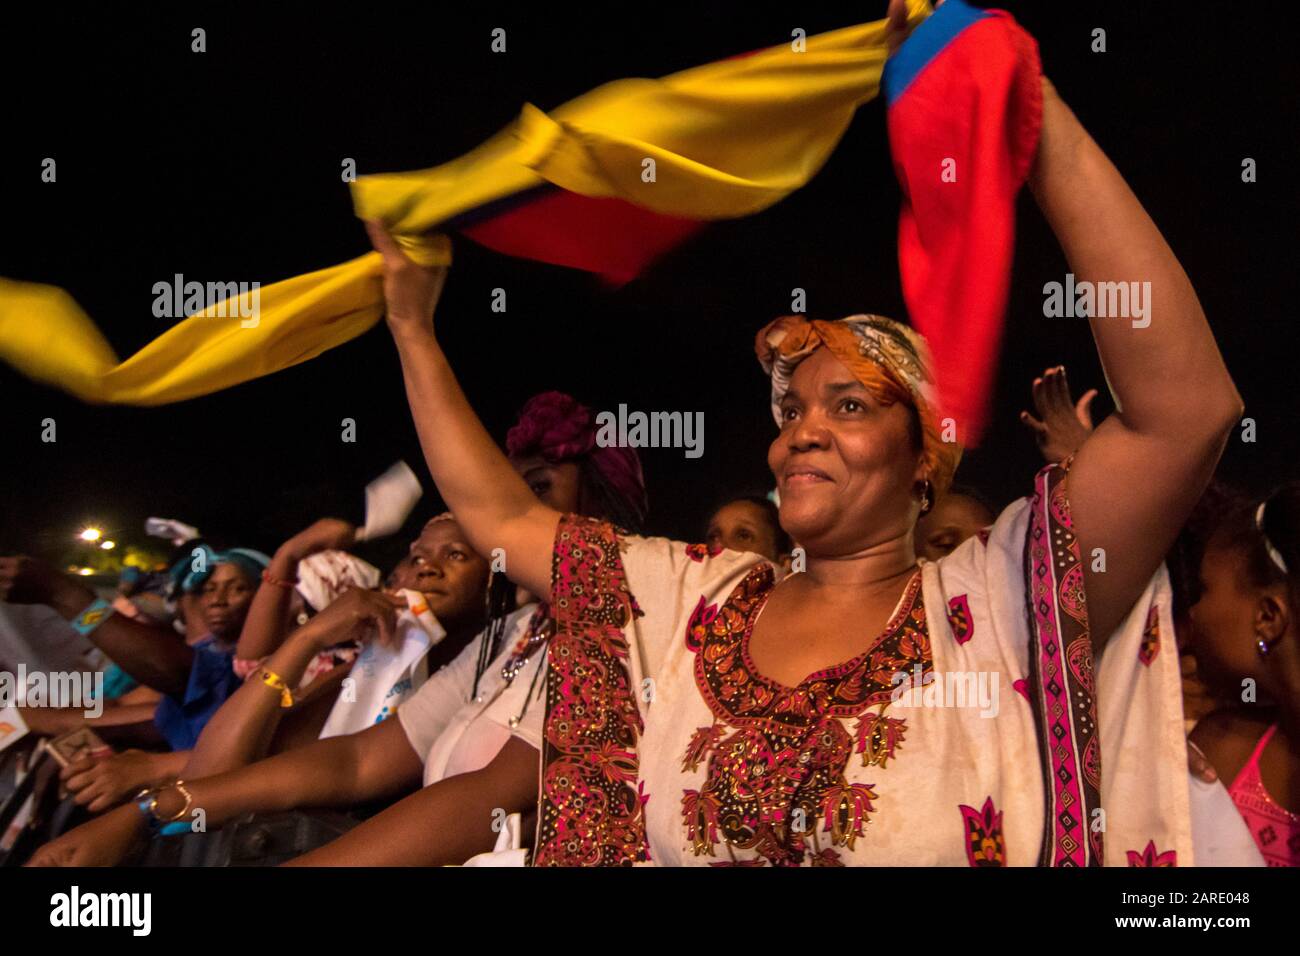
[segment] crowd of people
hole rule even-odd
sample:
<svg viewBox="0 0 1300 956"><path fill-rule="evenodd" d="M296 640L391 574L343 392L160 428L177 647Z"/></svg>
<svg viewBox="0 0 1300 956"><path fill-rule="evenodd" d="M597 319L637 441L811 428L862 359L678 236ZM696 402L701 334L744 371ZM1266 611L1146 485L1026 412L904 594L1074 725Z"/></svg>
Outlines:
<svg viewBox="0 0 1300 956"><path fill-rule="evenodd" d="M942 428L926 342L907 325L871 314L829 322L788 315L759 330L756 356L771 380L773 496L740 488L701 518L697 544L658 537L636 450L598 444L592 411L565 392L533 396L500 446L484 429L439 345L432 320L447 270L413 263L378 222L367 226L384 263L387 316L429 473L449 511L433 516L386 576L350 554L358 529L323 517L271 554L198 539L179 543L167 575L127 582L113 601L35 557L0 558L0 599L52 608L112 661L99 717L78 708L21 708L34 737L109 727L128 750L86 753L62 770L62 784L80 811L31 854L32 865L110 865L143 858L165 841L194 841L262 814L344 811L347 825L291 860L294 865L1198 865L1300 863L1300 603L1300 482L1251 501L1210 480L1243 406L1187 276L1127 185L1048 83L1044 87L1042 138L1029 185L1080 280L1104 280L1140 270L1163 311L1148 325L1091 320L1117 411L1093 427L1090 390L1076 402L1059 365L1032 382L1034 412L1021 415L1045 462L1004 508L954 481L962 451Z"/></svg>

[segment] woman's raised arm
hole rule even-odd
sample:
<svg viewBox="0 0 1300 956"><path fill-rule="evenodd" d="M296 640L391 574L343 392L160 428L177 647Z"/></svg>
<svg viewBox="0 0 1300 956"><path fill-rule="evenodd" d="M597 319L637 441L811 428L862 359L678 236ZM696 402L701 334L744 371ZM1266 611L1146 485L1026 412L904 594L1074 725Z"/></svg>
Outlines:
<svg viewBox="0 0 1300 956"><path fill-rule="evenodd" d="M429 470L442 496L479 554L490 555L503 548L508 578L538 595L549 600L551 555L559 513L538 501L487 433L463 393L435 337L432 316L448 272L445 267L425 268L411 261L378 222L366 222L373 245L384 257L387 321L399 352L410 406Z"/></svg>
<svg viewBox="0 0 1300 956"><path fill-rule="evenodd" d="M1213 472L1228 435L1242 414L1242 402L1226 368L1194 290L1174 254L1128 185L1048 82L1044 81L1042 138L1030 185L1046 218L1063 247L1077 288L1088 282L1096 292L1090 324L1118 411L1100 424L1077 453L1067 479L1072 517L1083 560L1092 637L1097 647L1124 618L1165 555ZM1104 297L1109 305L1128 303L1119 315L1101 315L1097 306Z"/></svg>

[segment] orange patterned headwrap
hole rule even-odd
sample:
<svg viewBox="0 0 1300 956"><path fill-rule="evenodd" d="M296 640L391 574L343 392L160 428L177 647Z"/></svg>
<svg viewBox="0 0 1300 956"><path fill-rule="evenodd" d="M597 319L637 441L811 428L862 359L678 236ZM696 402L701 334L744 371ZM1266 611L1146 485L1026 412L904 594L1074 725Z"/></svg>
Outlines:
<svg viewBox="0 0 1300 956"><path fill-rule="evenodd" d="M886 405L901 401L917 411L922 431L922 449L936 497L941 496L949 486L963 450L955 441L943 441L943 423L938 419L937 396L931 376L929 351L923 338L911 328L891 319L874 315L855 315L834 322L810 320L802 316L783 316L760 330L756 342L757 357L772 381L771 403L775 419L781 424L780 404L789 387L794 368L817 349L824 345L877 400Z"/></svg>

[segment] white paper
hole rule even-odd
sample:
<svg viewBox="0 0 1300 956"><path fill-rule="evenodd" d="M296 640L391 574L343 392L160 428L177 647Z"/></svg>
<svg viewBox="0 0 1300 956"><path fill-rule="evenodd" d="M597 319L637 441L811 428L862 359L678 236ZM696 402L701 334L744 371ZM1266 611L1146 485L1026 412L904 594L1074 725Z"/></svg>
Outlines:
<svg viewBox="0 0 1300 956"><path fill-rule="evenodd" d="M409 608L398 615L396 647L385 646L376 639L368 641L354 663L320 735L321 739L360 731L393 716L401 702L416 692L427 676L427 652L445 637L446 632L431 611L423 595L413 590L402 590L401 594L407 601Z"/></svg>
<svg viewBox="0 0 1300 956"><path fill-rule="evenodd" d="M4 750L28 734L29 729L16 706L11 706L0 709L0 751Z"/></svg>
<svg viewBox="0 0 1300 956"><path fill-rule="evenodd" d="M147 535L166 539L176 546L200 537L198 529L175 519L168 519L156 517L147 517L145 524L145 530Z"/></svg>
<svg viewBox="0 0 1300 956"><path fill-rule="evenodd" d="M399 461L365 488L366 508L366 518L364 526L357 531L356 541L371 540L392 534L401 528L422 495L422 488L412 469L403 461Z"/></svg>

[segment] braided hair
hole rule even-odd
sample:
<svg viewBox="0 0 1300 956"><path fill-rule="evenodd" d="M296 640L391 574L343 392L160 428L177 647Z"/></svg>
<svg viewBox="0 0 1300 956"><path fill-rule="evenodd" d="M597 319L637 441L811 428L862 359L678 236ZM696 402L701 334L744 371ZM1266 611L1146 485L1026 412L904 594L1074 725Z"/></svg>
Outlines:
<svg viewBox="0 0 1300 956"><path fill-rule="evenodd" d="M491 571L486 596L486 612L487 622L480 639L471 698L477 698L480 679L500 652L500 647L505 635L508 617L515 610L516 598L515 586L503 572Z"/></svg>

